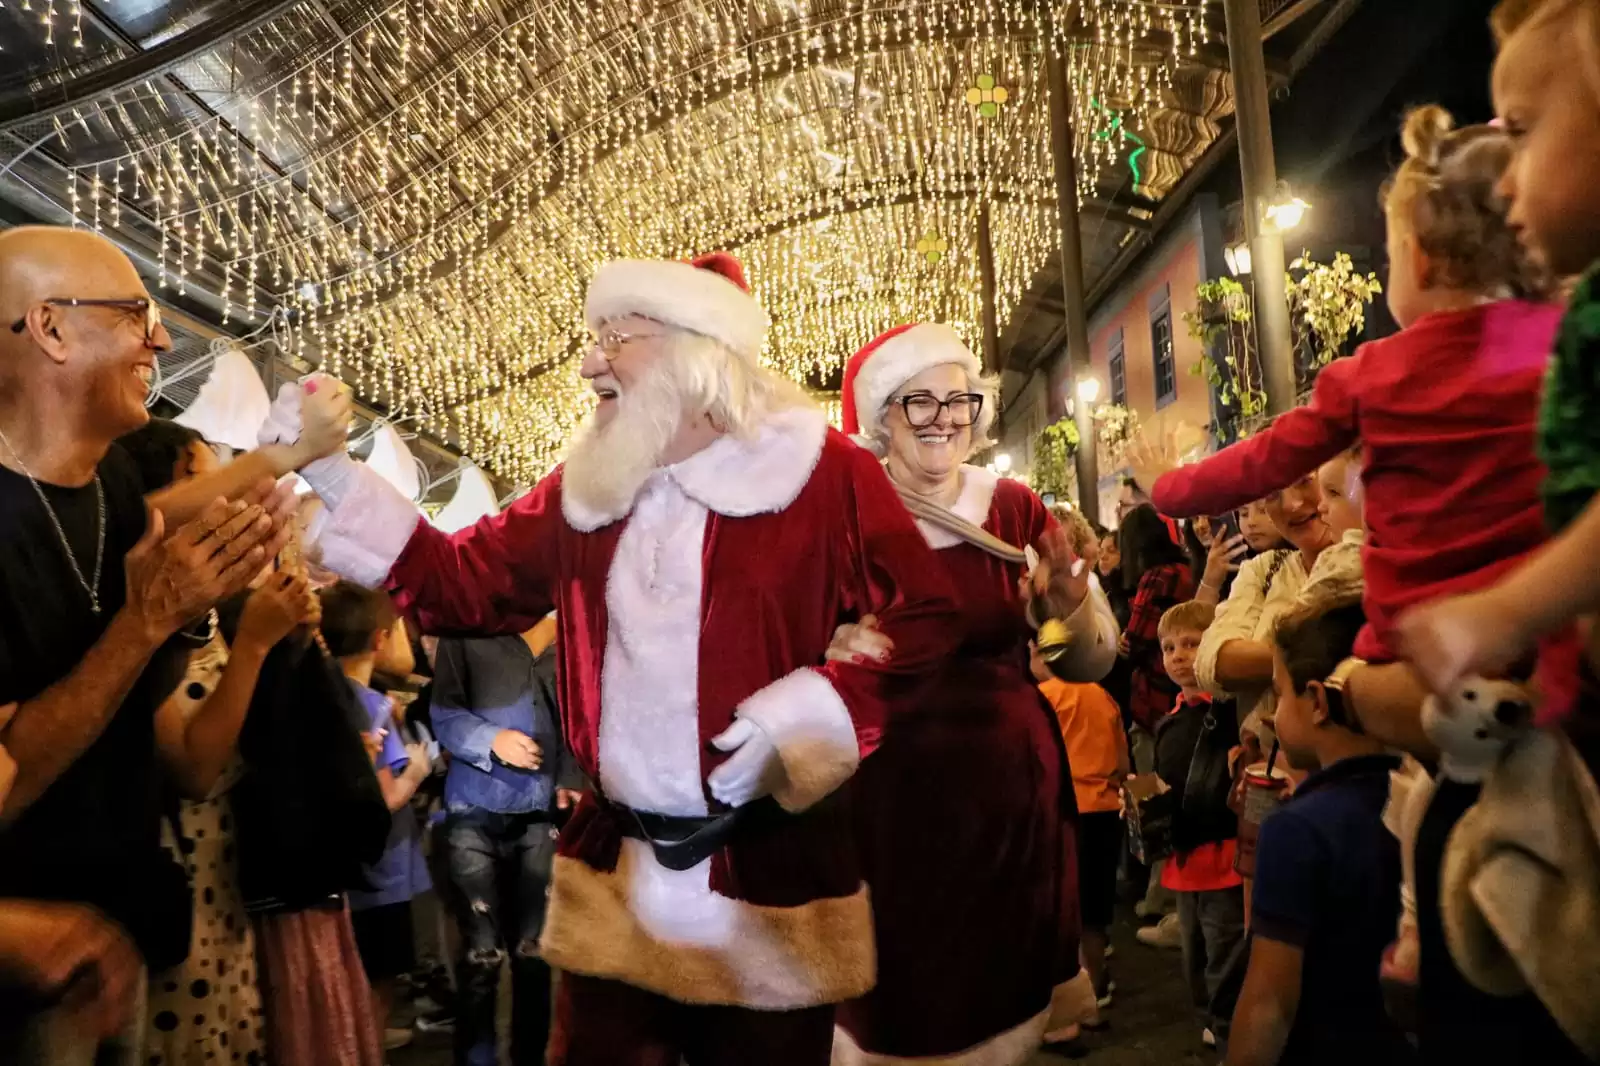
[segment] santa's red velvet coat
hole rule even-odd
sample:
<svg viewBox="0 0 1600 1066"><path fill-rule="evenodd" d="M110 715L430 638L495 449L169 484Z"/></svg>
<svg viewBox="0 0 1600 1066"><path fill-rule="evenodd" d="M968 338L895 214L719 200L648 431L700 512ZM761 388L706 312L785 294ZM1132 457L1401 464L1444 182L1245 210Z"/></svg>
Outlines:
<svg viewBox="0 0 1600 1066"><path fill-rule="evenodd" d="M563 487L559 469L503 514L448 537L404 511L370 478L337 508L321 541L329 565L345 573L388 574L388 586L428 633L480 635L523 631L553 608L558 614L559 693L566 740L591 781L616 804L686 817L717 812L704 780L723 757L708 744L740 715L756 721L777 744L787 778L776 798L797 816L777 828L748 832L701 866L677 874L660 866L645 843L621 837L615 815L587 796L561 836L542 951L552 966L626 982L684 1002L789 1009L836 1002L866 992L876 980L870 909L842 785L878 745L892 712L915 706L915 694L959 636L945 575L874 458L828 427L820 411L796 408L770 416L751 440L725 436L681 464L654 472L625 515L589 512ZM896 647L891 662L867 665L822 662L836 625L870 611Z"/></svg>

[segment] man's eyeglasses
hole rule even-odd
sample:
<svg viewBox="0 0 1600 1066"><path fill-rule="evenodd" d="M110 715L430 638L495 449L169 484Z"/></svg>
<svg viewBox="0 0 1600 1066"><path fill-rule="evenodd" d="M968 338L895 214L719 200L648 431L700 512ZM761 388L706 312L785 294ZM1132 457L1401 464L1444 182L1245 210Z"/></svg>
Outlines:
<svg viewBox="0 0 1600 1066"><path fill-rule="evenodd" d="M954 395L942 401L928 393L917 393L892 399L891 402L901 406L909 425L914 428L923 428L933 425L939 418L942 410L948 409L951 422L956 428L965 428L974 425L980 415L984 400L982 394L970 393Z"/></svg>
<svg viewBox="0 0 1600 1066"><path fill-rule="evenodd" d="M49 305L75 307L109 307L143 311L144 340L147 344L153 341L161 322L160 307L154 300L146 298L112 299L55 298L40 301ZM25 315L10 326L12 333L21 334L27 326Z"/></svg>
<svg viewBox="0 0 1600 1066"><path fill-rule="evenodd" d="M620 355L625 345L633 341L660 337L661 333L629 333L613 329L606 329L596 336L593 341L593 347L598 348L608 362L613 361Z"/></svg>

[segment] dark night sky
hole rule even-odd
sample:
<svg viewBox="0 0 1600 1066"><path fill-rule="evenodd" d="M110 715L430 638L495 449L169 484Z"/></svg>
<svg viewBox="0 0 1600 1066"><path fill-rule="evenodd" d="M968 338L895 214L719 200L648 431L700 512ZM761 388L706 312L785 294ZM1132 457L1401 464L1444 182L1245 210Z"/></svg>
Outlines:
<svg viewBox="0 0 1600 1066"><path fill-rule="evenodd" d="M1403 157L1399 139L1400 122L1408 108L1433 101L1446 106L1463 125L1493 117L1488 88L1493 49L1487 20L1496 0L1367 0L1272 107L1278 173L1315 206L1305 226L1291 240L1290 257L1299 253L1298 242L1321 258L1338 247L1352 252L1383 273L1383 219L1377 196L1384 180ZM1224 205L1241 198L1237 164L1221 165L1207 185ZM1374 307L1369 337L1394 330L1385 310Z"/></svg>

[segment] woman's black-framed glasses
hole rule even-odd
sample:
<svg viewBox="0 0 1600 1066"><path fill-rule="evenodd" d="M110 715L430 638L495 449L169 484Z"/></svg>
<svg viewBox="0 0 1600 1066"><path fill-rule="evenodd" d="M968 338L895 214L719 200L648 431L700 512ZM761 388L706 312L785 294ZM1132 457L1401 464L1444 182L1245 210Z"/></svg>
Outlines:
<svg viewBox="0 0 1600 1066"><path fill-rule="evenodd" d="M901 406L909 425L914 428L925 428L937 422L942 410L948 409L952 425L958 428L966 428L974 425L980 415L984 400L983 394L969 393L953 395L942 401L927 393L916 393L896 398L890 401Z"/></svg>
<svg viewBox="0 0 1600 1066"><path fill-rule="evenodd" d="M148 343L154 340L155 334L161 323L160 307L154 300L146 298L112 299L52 298L40 302L58 306L81 307L111 307L143 311L144 340ZM12 333L21 334L26 327L25 315L10 326Z"/></svg>

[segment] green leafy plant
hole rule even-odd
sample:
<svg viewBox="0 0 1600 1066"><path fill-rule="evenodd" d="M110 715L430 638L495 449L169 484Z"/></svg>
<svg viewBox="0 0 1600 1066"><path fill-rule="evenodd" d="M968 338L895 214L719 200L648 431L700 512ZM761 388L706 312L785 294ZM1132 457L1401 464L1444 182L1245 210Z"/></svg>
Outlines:
<svg viewBox="0 0 1600 1066"><path fill-rule="evenodd" d="M1137 412L1121 404L1105 403L1096 408L1093 415L1097 428L1097 434L1100 444L1105 447L1113 461L1119 463L1128 443L1139 433L1140 425Z"/></svg>
<svg viewBox="0 0 1600 1066"><path fill-rule="evenodd" d="M1081 438L1073 418L1065 417L1047 426L1035 437L1033 445L1033 458L1029 481L1034 490L1041 494L1052 493L1059 499L1070 498L1076 482L1074 460Z"/></svg>
<svg viewBox="0 0 1600 1066"><path fill-rule="evenodd" d="M1293 263L1285 282L1300 387L1307 388L1322 367L1343 355L1350 338L1364 330L1366 306L1383 290L1376 273L1358 273L1349 254L1337 251L1330 263L1318 263L1307 252ZM1189 335L1200 342L1203 356L1190 372L1205 377L1240 428L1258 424L1266 416L1266 399L1255 341L1253 295L1233 277L1204 281L1196 286L1197 308L1182 315Z"/></svg>
<svg viewBox="0 0 1600 1066"><path fill-rule="evenodd" d="M1290 266L1302 269L1299 279L1290 274L1288 294L1297 352L1301 354L1303 365L1313 373L1342 355L1350 337L1365 329L1365 309L1383 289L1376 273L1360 274L1355 270L1351 256L1339 251L1330 263L1317 263L1304 254Z"/></svg>
<svg viewBox="0 0 1600 1066"><path fill-rule="evenodd" d="M1197 308L1182 314L1188 334L1202 345L1202 358L1190 371L1206 377L1224 407L1233 408L1242 418L1250 418L1266 410L1266 399L1255 345L1253 297L1235 278L1219 278L1202 282L1196 288ZM1221 363L1215 357L1220 351Z"/></svg>

